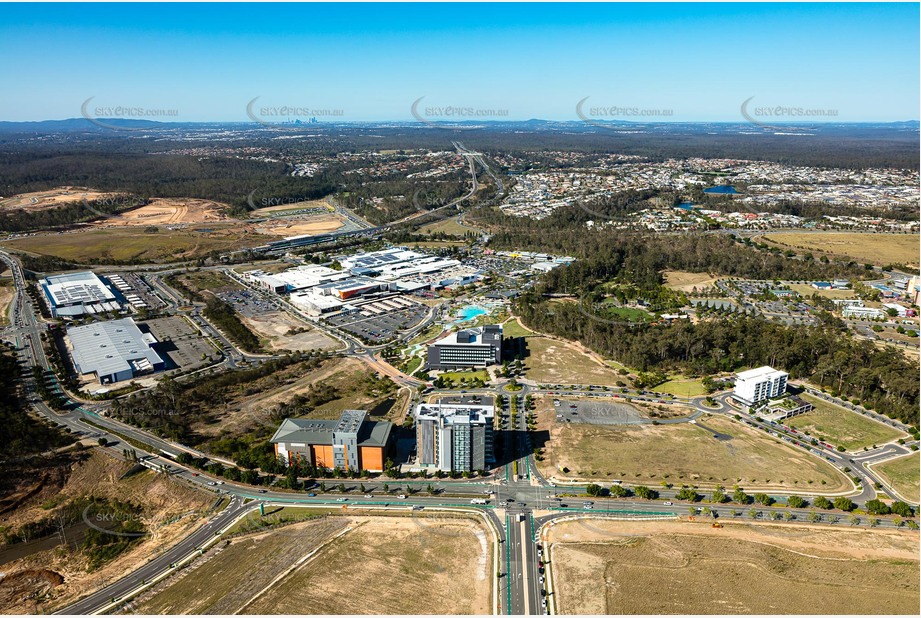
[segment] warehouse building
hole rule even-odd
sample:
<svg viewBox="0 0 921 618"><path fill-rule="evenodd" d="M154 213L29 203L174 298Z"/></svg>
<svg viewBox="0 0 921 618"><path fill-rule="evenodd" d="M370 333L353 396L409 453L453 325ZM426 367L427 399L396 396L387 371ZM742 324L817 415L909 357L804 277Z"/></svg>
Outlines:
<svg viewBox="0 0 921 618"><path fill-rule="evenodd" d="M487 325L487 326L465 329L450 334L443 339L428 346L427 355L427 368L432 369L446 369L476 367L484 367L489 365L502 363L501 358L503 336L501 325Z"/></svg>
<svg viewBox="0 0 921 618"><path fill-rule="evenodd" d="M448 472L468 472L487 469L489 465L495 463L493 437L494 407L486 405L456 404L419 404L415 411L417 451L417 464L423 468L431 468Z"/></svg>
<svg viewBox="0 0 921 618"><path fill-rule="evenodd" d="M158 342L153 335L141 331L131 317L104 322L99 322L67 329L67 335L71 348L71 353L77 372L81 374L95 374L101 384L109 384L131 379L139 375L161 370L165 367L165 362L152 347Z"/></svg>
<svg viewBox="0 0 921 618"><path fill-rule="evenodd" d="M53 317L70 318L87 314L94 314L121 310L121 304L112 290L94 273L89 271L50 276L40 281L40 286L45 296Z"/></svg>
<svg viewBox="0 0 921 618"><path fill-rule="evenodd" d="M376 422L367 420L367 410L345 410L338 420L285 419L270 441L275 445L276 457L285 462L297 460L307 465L345 471L360 471L381 472L393 446L393 425L389 422Z"/></svg>

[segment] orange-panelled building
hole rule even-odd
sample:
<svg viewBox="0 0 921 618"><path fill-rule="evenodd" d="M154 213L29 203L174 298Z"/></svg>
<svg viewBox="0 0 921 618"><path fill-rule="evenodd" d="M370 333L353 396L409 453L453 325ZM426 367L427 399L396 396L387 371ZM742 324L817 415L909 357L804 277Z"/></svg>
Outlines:
<svg viewBox="0 0 921 618"><path fill-rule="evenodd" d="M367 421L367 410L345 410L339 420L285 419L271 440L275 447L276 456L287 462L297 459L309 465L347 471L365 471L378 472L383 471L384 463L391 453L393 424L389 422Z"/></svg>

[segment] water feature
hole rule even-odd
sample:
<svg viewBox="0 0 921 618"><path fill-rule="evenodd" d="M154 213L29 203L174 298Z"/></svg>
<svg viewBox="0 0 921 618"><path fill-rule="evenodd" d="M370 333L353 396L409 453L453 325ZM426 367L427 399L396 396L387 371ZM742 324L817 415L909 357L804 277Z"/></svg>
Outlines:
<svg viewBox="0 0 921 618"><path fill-rule="evenodd" d="M482 315L486 315L489 311L481 306L473 305L468 305L463 307L458 311L457 315L460 321L464 322L473 320Z"/></svg>

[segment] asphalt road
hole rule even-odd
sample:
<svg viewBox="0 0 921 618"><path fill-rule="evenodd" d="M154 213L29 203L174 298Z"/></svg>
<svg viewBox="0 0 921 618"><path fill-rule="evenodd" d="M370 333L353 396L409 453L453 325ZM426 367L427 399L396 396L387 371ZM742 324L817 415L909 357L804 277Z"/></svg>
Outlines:
<svg viewBox="0 0 921 618"><path fill-rule="evenodd" d="M350 491L346 494L281 492L221 481L197 470L191 470L161 456L160 449L174 455L179 449L202 455L194 450L156 438L139 429L97 415L86 406L57 414L36 398L33 376L26 381L27 394L35 409L52 421L94 437L105 437L112 443L104 449L119 458L122 440L110 430L151 446L148 452L139 451L147 466L169 470L176 480L232 498L230 505L205 526L132 573L64 609L61 614L85 614L103 611L116 600L124 600L143 583L171 573L176 564L193 557L197 550L238 517L262 503L299 504L346 508L364 507L387 508L464 508L484 510L498 530L500 545L500 569L504 575L499 581L500 610L515 614L544 614L537 536L540 526L555 519L577 515L597 517L653 517L676 518L698 508L686 502L594 498L590 509L584 506L585 499L555 494L584 494L585 484L573 483L558 487L537 474L523 406L526 394L552 392L526 383L519 393L502 393L519 399L519 413L512 430L508 462L487 479L455 481L446 480L388 481L390 492L383 492L382 482L364 482L370 497L358 493L361 481L342 481ZM42 325L28 296L21 292L25 284L17 261L0 252L0 258L12 268L17 285L12 325L4 330L25 345L20 351L23 363L39 369L49 366L40 344ZM852 497L858 504L877 495L871 488L876 479L862 464L880 461L910 450L904 446L892 444L861 454L821 453L840 467L848 466L862 481L860 494ZM791 512L798 521L808 521L812 510L761 506L709 505L717 517L736 518L754 517L763 519ZM717 406L708 408L699 397L680 402L695 408L695 414L707 412L735 417L725 393L715 396ZM387 365L353 340L346 349L386 373ZM581 388L559 394L616 399L613 392ZM792 439L793 435L778 430L777 426L751 421L758 429L770 429ZM491 491L488 506L471 505L472 498L482 498ZM471 394L495 395L497 389L470 390ZM881 518L880 527L893 527L892 520ZM660 490L662 499L672 497L675 491ZM84 424L83 417L101 425L101 429ZM400 376L393 376L408 386L413 383ZM424 489L431 483L436 491L431 495ZM406 499L396 497L400 491L406 492ZM860 525L868 525L868 519L863 517ZM535 521L535 511L542 513Z"/></svg>

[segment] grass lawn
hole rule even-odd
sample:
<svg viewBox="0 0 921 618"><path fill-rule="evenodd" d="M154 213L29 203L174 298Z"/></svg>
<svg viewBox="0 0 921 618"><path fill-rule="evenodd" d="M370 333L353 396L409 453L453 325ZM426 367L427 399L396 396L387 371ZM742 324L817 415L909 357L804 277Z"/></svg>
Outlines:
<svg viewBox="0 0 921 618"><path fill-rule="evenodd" d="M443 330L443 325L436 323L431 325L408 342L409 345L414 345L426 342L438 336Z"/></svg>
<svg viewBox="0 0 921 618"><path fill-rule="evenodd" d="M201 233L190 230L161 231L156 233L146 233L141 229L129 227L50 235L40 235L6 241L4 245L32 253L55 256L63 259L80 263L91 262L101 259L111 259L121 261L155 262L202 257L214 250L239 249L246 246L262 244L267 238L258 235L242 233L238 230L225 228L211 233Z"/></svg>
<svg viewBox="0 0 921 618"><path fill-rule="evenodd" d="M704 416L693 423L669 425L613 426L553 423L546 459L539 464L544 474L565 478L595 479L602 482L606 479L620 479L631 483L655 486L666 480L673 484L694 483L702 486L720 484L729 487L738 484L747 489L768 488L781 492L785 489L812 490L818 492L834 492L851 488L846 478L829 464L799 449L725 418ZM730 436L729 440L719 440L713 437L716 432ZM564 466L569 472L560 472Z"/></svg>
<svg viewBox="0 0 921 618"><path fill-rule="evenodd" d="M420 233L432 234L442 232L448 235L461 236L470 232L479 232L482 231L472 226L464 227L458 223L458 216L453 217L425 225L419 228Z"/></svg>
<svg viewBox="0 0 921 618"><path fill-rule="evenodd" d="M786 424L800 431L808 431L812 436L837 446L842 446L849 451L855 451L863 448L884 443L907 435L900 431L846 409L804 393L801 397L815 406L815 410L786 420Z"/></svg>
<svg viewBox="0 0 921 618"><path fill-rule="evenodd" d="M918 266L918 236L910 234L888 234L845 232L838 233L814 232L797 232L795 233L767 234L762 238L776 245L815 252L822 252L852 258L861 262L882 265L894 263Z"/></svg>
<svg viewBox="0 0 921 618"><path fill-rule="evenodd" d="M481 370L459 371L448 371L438 374L446 379L449 379L455 382L459 382L462 378L468 381L475 379L479 379L485 382L489 380L489 376L486 370L480 369Z"/></svg>
<svg viewBox="0 0 921 618"><path fill-rule="evenodd" d="M689 379L677 377L655 387L652 390L656 392L670 394L681 397L693 397L705 395L706 391L700 379Z"/></svg>
<svg viewBox="0 0 921 618"><path fill-rule="evenodd" d="M206 290L215 292L236 291L244 289L242 286L222 273L217 271L199 271L195 272L183 273L178 277L181 282L191 289L202 291Z"/></svg>
<svg viewBox="0 0 921 618"><path fill-rule="evenodd" d="M421 366L423 361L421 357L416 356L409 360L405 369L404 373L411 375L417 371Z"/></svg>
<svg viewBox="0 0 921 618"><path fill-rule="evenodd" d="M527 356L524 363L526 377L541 383L587 384L614 386L621 378L616 371L599 363L572 344L537 336L527 338Z"/></svg>
<svg viewBox="0 0 921 618"><path fill-rule="evenodd" d="M884 477L900 495L916 503L921 502L921 495L919 475L920 468L919 453L915 453L874 466L873 469Z"/></svg>
<svg viewBox="0 0 921 618"><path fill-rule="evenodd" d="M653 316L645 310L634 308L625 307L605 306L602 311L605 318L616 320L622 320L632 322L644 322L653 320Z"/></svg>
<svg viewBox="0 0 921 618"><path fill-rule="evenodd" d="M502 325L503 329L503 338L527 337L532 336L535 334L521 325L520 321L517 319L512 319L506 322Z"/></svg>

